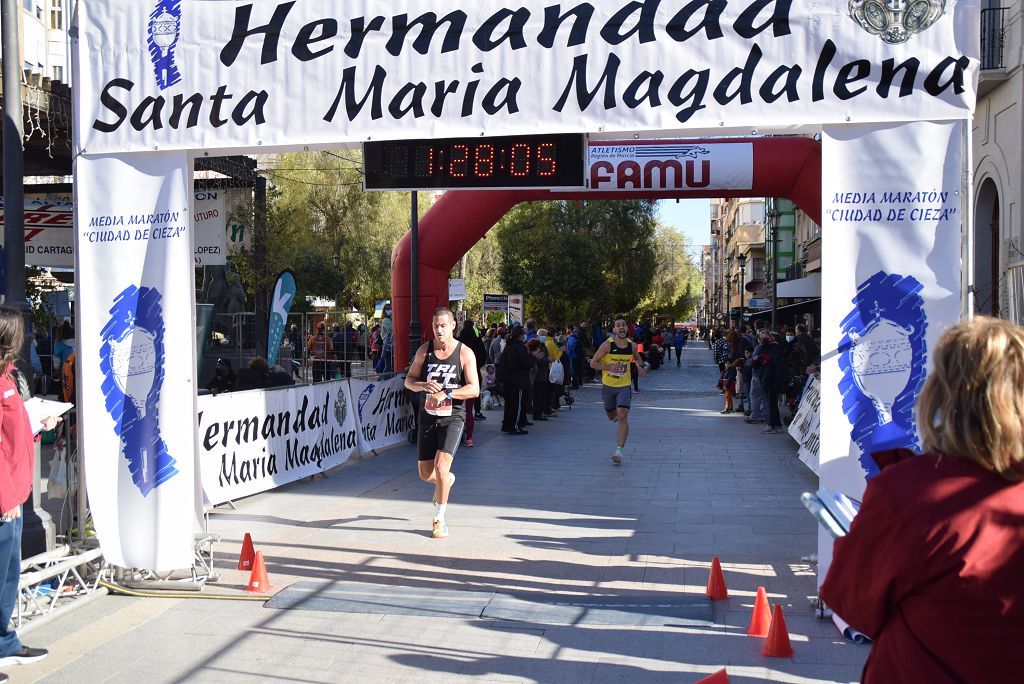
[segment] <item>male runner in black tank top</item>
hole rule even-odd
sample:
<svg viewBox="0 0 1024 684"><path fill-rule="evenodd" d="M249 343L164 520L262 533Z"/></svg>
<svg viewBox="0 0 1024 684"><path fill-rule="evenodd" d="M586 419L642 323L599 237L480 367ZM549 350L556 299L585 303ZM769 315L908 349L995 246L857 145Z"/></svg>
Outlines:
<svg viewBox="0 0 1024 684"><path fill-rule="evenodd" d="M455 479L451 466L464 429L465 417L465 400L479 397L479 382L474 351L452 338L456 327L454 314L444 306L434 312L432 324L435 339L420 346L405 379L405 387L411 391L424 392L419 415L418 441L419 474L422 480L435 484L435 510L432 522L432 535L436 538L448 537L448 532L445 521L445 512L451 487Z"/></svg>

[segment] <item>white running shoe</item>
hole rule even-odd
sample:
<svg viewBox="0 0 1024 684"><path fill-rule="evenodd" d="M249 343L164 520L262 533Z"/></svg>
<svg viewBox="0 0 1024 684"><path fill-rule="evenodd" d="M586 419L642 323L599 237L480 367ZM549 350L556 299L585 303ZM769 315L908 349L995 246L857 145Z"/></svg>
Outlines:
<svg viewBox="0 0 1024 684"><path fill-rule="evenodd" d="M433 518L432 523L432 534L433 538L445 538L449 536L448 530L444 521L437 518Z"/></svg>

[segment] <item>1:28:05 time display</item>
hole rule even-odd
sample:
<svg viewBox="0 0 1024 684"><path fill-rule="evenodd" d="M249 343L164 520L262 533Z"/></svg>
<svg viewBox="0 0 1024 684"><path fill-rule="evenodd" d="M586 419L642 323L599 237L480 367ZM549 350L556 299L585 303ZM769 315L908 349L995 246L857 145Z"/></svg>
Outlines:
<svg viewBox="0 0 1024 684"><path fill-rule="evenodd" d="M583 185L584 140L582 135L569 134L460 139L391 141L364 144L366 189L513 188L578 187Z"/></svg>

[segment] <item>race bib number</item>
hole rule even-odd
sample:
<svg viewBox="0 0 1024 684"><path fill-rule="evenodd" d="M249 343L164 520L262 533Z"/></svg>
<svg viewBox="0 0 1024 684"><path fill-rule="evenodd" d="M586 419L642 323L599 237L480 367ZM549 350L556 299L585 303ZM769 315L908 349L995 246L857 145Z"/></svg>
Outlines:
<svg viewBox="0 0 1024 684"><path fill-rule="evenodd" d="M430 415L441 417L451 416L453 413L453 404L452 400L446 398L438 402L433 395L428 395L424 407L425 411Z"/></svg>

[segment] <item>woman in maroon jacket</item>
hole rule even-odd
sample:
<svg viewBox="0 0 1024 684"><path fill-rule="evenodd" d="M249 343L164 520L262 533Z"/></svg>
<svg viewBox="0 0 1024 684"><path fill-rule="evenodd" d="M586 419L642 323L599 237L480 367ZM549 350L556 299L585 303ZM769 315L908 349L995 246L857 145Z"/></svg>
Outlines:
<svg viewBox="0 0 1024 684"><path fill-rule="evenodd" d="M820 594L826 603L849 624L875 640L863 673L862 682L917 683L1024 681L1024 477L1024 329L1003 321L982 318L952 328L940 340L934 354L934 370L928 379L917 406L918 426L928 453L903 459L871 480L849 534L835 542L833 562Z"/></svg>
<svg viewBox="0 0 1024 684"><path fill-rule="evenodd" d="M17 596L20 576L20 557L22 525L21 506L31 493L33 470L34 440L27 412L13 376L16 361L24 341L22 316L17 310L0 306L0 419L0 668L16 664L26 664L45 658L47 650L23 646L10 626L10 621ZM45 429L52 429L57 422L57 418L48 418L44 423ZM0 682L7 682L7 676L0 672Z"/></svg>

